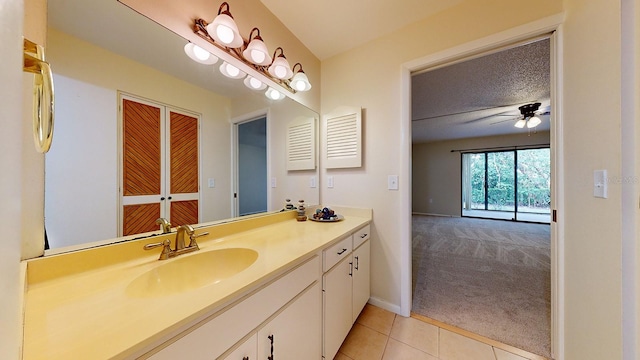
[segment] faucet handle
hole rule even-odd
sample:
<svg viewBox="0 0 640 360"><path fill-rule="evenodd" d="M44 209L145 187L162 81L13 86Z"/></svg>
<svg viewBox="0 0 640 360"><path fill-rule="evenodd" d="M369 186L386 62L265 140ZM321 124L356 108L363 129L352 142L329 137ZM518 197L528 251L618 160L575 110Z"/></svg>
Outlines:
<svg viewBox="0 0 640 360"><path fill-rule="evenodd" d="M158 243L155 243L145 244L143 248L144 250L148 250L163 246L163 248L161 253L159 257L159 260L165 260L169 258L171 251L170 246L171 242L168 238L163 241Z"/></svg>
<svg viewBox="0 0 640 360"><path fill-rule="evenodd" d="M190 240L189 247L195 247L199 248L199 247L196 241L196 238L204 236L209 235L209 232L205 232L197 235L193 234L194 233L190 234Z"/></svg>

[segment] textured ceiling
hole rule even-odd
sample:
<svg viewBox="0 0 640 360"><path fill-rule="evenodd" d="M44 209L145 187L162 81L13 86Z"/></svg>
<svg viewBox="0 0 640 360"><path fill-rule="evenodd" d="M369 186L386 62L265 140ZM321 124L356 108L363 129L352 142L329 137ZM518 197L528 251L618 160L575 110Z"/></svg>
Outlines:
<svg viewBox="0 0 640 360"><path fill-rule="evenodd" d="M517 129L513 125L520 114L518 107L524 104L536 102L542 103L540 113L549 112L550 98L550 44L548 38L535 42L432 70L413 74L412 79L412 124L413 142L425 142L449 139L475 137L516 133L527 133L528 129ZM542 115L542 124L537 127L537 131L549 129L549 115Z"/></svg>

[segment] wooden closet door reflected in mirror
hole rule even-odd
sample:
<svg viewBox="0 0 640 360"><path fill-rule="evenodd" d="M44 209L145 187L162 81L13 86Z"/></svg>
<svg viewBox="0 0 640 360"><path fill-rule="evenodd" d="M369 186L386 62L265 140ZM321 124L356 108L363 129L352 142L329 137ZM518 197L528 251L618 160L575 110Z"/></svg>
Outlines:
<svg viewBox="0 0 640 360"><path fill-rule="evenodd" d="M121 235L127 235L158 230L158 226L154 223L158 217L166 217L174 227L184 224L194 224L199 222L198 149L198 117L175 111L163 105L123 96L122 101L122 164Z"/></svg>

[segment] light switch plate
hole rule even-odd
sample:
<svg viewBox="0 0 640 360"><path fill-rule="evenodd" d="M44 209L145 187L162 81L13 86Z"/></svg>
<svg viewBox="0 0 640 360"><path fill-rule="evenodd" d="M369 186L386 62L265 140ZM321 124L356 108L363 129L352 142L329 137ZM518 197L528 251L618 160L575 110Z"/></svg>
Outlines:
<svg viewBox="0 0 640 360"><path fill-rule="evenodd" d="M328 176L327 179L327 187L329 188L333 188L334 186L334 177L332 176Z"/></svg>
<svg viewBox="0 0 640 360"><path fill-rule="evenodd" d="M594 170L594 181L593 196L599 198L607 198L607 170Z"/></svg>
<svg viewBox="0 0 640 360"><path fill-rule="evenodd" d="M398 190L398 175L389 175L388 178L388 189L391 190Z"/></svg>
<svg viewBox="0 0 640 360"><path fill-rule="evenodd" d="M208 178L208 187L210 188L214 188L215 186L215 179L213 178Z"/></svg>
<svg viewBox="0 0 640 360"><path fill-rule="evenodd" d="M272 188L276 188L277 182L275 177L272 177L271 180L271 186Z"/></svg>
<svg viewBox="0 0 640 360"><path fill-rule="evenodd" d="M316 178L315 176L311 176L310 179L309 184L310 188L316 188Z"/></svg>

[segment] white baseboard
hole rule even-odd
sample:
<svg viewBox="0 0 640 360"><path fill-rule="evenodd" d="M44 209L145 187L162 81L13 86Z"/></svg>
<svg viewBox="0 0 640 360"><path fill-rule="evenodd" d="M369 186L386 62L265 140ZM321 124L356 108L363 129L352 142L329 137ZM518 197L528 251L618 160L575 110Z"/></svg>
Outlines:
<svg viewBox="0 0 640 360"><path fill-rule="evenodd" d="M374 297L370 297L368 301L369 304L373 305L386 310L397 314L402 315L401 309L399 305L392 304L388 302L378 298Z"/></svg>

